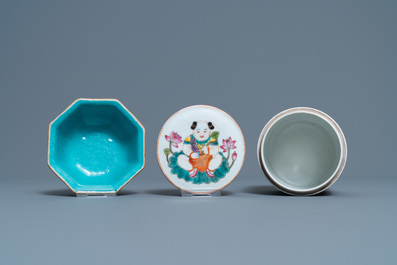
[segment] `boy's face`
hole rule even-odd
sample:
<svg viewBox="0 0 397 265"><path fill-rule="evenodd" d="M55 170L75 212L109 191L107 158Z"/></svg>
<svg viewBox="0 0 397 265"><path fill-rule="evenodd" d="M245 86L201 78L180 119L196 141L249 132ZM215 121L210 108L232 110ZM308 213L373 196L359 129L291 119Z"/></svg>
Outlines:
<svg viewBox="0 0 397 265"><path fill-rule="evenodd" d="M201 122L197 122L197 126L196 127L193 131L193 133L194 137L200 141L202 141L208 139L210 135L211 131L209 128L207 123L205 122L199 121Z"/></svg>

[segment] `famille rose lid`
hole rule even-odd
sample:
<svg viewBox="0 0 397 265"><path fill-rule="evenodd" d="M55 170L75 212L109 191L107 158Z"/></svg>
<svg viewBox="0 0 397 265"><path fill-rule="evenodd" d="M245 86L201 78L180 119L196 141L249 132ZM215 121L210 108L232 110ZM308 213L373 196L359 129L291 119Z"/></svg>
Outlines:
<svg viewBox="0 0 397 265"><path fill-rule="evenodd" d="M222 189L233 181L242 167L245 155L245 143L243 135L238 125L233 118L223 111L214 107L203 105L197 105L185 108L177 112L167 120L160 132L157 143L157 156L160 168L169 181L178 188L189 193L200 194L208 194Z"/></svg>

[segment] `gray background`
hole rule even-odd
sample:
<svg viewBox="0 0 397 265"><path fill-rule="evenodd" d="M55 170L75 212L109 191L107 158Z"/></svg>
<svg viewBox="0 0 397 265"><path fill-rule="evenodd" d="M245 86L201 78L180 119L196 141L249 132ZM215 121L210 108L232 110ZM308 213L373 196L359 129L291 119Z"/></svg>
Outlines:
<svg viewBox="0 0 397 265"><path fill-rule="evenodd" d="M395 204L397 132L396 106L397 56L397 2L393 1L0 1L0 264L107 264L111 263L146 264L264 264L338 264L393 264L397 262L397 212ZM146 127L146 168L124 188L117 198L76 198L48 168L46 162L48 124L71 103L79 97L100 98L118 98ZM229 113L239 124L245 136L247 151L244 167L234 182L226 188L221 198L181 198L178 192L163 176L157 164L155 149L158 134L164 122L178 109L196 104L212 105ZM348 144L348 163L340 179L328 190L319 196L309 197L285 196L270 185L259 168L256 156L256 143L260 132L268 120L282 110L298 106L307 106L322 110L335 119L344 131Z"/></svg>

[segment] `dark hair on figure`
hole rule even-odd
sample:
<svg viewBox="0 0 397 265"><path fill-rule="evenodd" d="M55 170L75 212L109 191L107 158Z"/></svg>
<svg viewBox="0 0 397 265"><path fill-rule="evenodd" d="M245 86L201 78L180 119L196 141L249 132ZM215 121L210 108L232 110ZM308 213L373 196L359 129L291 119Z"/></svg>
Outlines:
<svg viewBox="0 0 397 265"><path fill-rule="evenodd" d="M191 129L194 130L197 126L197 122L195 121L194 121L191 126ZM215 128L213 124L211 123L213 122L208 122L208 126L210 130L211 128L211 130Z"/></svg>

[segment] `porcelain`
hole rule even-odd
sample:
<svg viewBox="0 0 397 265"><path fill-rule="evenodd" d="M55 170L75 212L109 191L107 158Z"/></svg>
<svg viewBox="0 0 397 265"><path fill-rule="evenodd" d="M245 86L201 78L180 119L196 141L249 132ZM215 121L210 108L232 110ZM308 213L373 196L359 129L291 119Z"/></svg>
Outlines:
<svg viewBox="0 0 397 265"><path fill-rule="evenodd" d="M115 194L145 167L145 129L135 116L130 113L117 99L79 99L74 102L49 125L48 152L48 166L75 194Z"/></svg>
<svg viewBox="0 0 397 265"><path fill-rule="evenodd" d="M313 108L300 107L286 110L278 114L269 121L264 128L260 136L258 143L258 156L259 162L265 174L271 183L283 192L294 195L312 195L323 191L333 184L341 174L345 166L347 155L347 147L344 135L337 123L330 117L326 114Z"/></svg>
<svg viewBox="0 0 397 265"><path fill-rule="evenodd" d="M237 123L228 114L221 110L214 107L203 105L197 105L182 109L169 118L160 131L157 143L157 156L159 165L163 173L170 182L178 188L183 191L195 194L209 194L222 189L232 182L238 174L243 164L245 155L245 143L243 135Z"/></svg>

